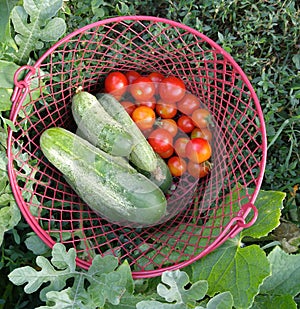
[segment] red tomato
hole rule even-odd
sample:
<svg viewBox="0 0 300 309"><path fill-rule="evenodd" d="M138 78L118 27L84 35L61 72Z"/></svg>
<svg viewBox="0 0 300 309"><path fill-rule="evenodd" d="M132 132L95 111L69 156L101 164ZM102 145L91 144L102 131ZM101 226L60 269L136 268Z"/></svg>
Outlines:
<svg viewBox="0 0 300 309"><path fill-rule="evenodd" d="M194 128L195 127L194 124L193 120L188 116L187 115L183 115L178 118L177 123L178 127L184 132L186 133L190 133Z"/></svg>
<svg viewBox="0 0 300 309"><path fill-rule="evenodd" d="M135 104L129 101L121 101L120 103L125 109L130 116L131 116L133 111L135 110L136 106Z"/></svg>
<svg viewBox="0 0 300 309"><path fill-rule="evenodd" d="M154 96L150 98L150 99L142 101L137 101L137 103L136 101L137 105L142 106L147 106L153 109L154 110L156 106L156 100Z"/></svg>
<svg viewBox="0 0 300 309"><path fill-rule="evenodd" d="M190 140L187 144L185 149L187 158L196 163L201 163L208 160L211 156L212 151L210 145L208 141L202 138L195 138Z"/></svg>
<svg viewBox="0 0 300 309"><path fill-rule="evenodd" d="M148 78L154 83L156 91L156 94L159 94L159 85L162 81L164 79L164 75L160 74L162 73L157 72L153 72L148 75Z"/></svg>
<svg viewBox="0 0 300 309"><path fill-rule="evenodd" d="M175 120L170 118L166 118L168 119L162 119L160 125L160 127L170 132L170 134L174 137L175 137L178 131L178 128Z"/></svg>
<svg viewBox="0 0 300 309"><path fill-rule="evenodd" d="M177 108L176 104L168 103L167 103L162 100L158 100L157 104L156 105L156 112L158 116L165 119L169 118L173 118L177 113Z"/></svg>
<svg viewBox="0 0 300 309"><path fill-rule="evenodd" d="M190 140L188 137L180 137L175 140L174 145L175 152L177 153L177 156L184 158L186 157L186 150L185 152L186 146Z"/></svg>
<svg viewBox="0 0 300 309"><path fill-rule="evenodd" d="M136 72L138 71L131 70L126 72L125 73L125 77L126 75L129 84L132 84L134 80L135 80L141 76L140 73Z"/></svg>
<svg viewBox="0 0 300 309"><path fill-rule="evenodd" d="M168 161L168 166L172 175L176 177L182 176L187 169L187 164L185 160L177 156L172 156Z"/></svg>
<svg viewBox="0 0 300 309"><path fill-rule="evenodd" d="M191 133L191 135L190 135L192 139L195 138L203 138L211 142L212 138L212 132L207 128L201 128L195 127Z"/></svg>
<svg viewBox="0 0 300 309"><path fill-rule="evenodd" d="M138 101L146 101L153 97L155 93L155 86L153 82L147 77L142 76L136 79L135 79L131 85L130 90L131 95Z"/></svg>
<svg viewBox="0 0 300 309"><path fill-rule="evenodd" d="M189 161L187 165L187 169L190 175L196 178L202 178L209 174L209 173L211 169L211 164L207 161L203 162L199 164L192 161Z"/></svg>
<svg viewBox="0 0 300 309"><path fill-rule="evenodd" d="M165 152L172 148L173 146L173 138L171 134L166 130L161 128L158 128L153 131L150 134L148 138L148 141L150 145L151 145L155 152L160 153Z"/></svg>
<svg viewBox="0 0 300 309"><path fill-rule="evenodd" d="M193 112L195 110L199 108L200 108L200 102L198 98L194 95L190 93L186 93L182 99L178 102L177 103L178 110L183 113L187 115L191 115Z"/></svg>
<svg viewBox="0 0 300 309"><path fill-rule="evenodd" d="M197 127L202 128L208 127L211 121L211 115L209 111L205 109L199 108L201 109L196 109L192 114L192 119Z"/></svg>
<svg viewBox="0 0 300 309"><path fill-rule="evenodd" d="M156 116L154 110L146 106L138 106L140 107L136 107L132 113L132 119L141 130L146 130L152 128L152 127L155 122L155 118Z"/></svg>
<svg viewBox="0 0 300 309"><path fill-rule="evenodd" d="M119 98L126 92L128 84L128 82L127 78L123 73L119 72L110 72L105 79L104 84L106 94L107 93L109 93L113 95L118 98Z"/></svg>
<svg viewBox="0 0 300 309"><path fill-rule="evenodd" d="M158 154L159 154L161 158L165 159L170 157L172 156L174 152L174 148L170 148L170 149L164 152L158 152Z"/></svg>
<svg viewBox="0 0 300 309"><path fill-rule="evenodd" d="M163 100L168 103L174 103L179 101L184 97L186 90L186 88L184 82L180 79L174 76L171 76L164 78L160 84L159 85L159 94L162 100Z"/></svg>

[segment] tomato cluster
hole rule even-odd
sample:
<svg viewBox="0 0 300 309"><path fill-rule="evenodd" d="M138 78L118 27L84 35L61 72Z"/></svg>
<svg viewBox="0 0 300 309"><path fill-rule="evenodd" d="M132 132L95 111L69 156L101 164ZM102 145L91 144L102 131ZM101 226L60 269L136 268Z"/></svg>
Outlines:
<svg viewBox="0 0 300 309"><path fill-rule="evenodd" d="M167 163L172 175L178 177L182 175L187 171L191 175L196 178L200 178L205 176L210 172L211 166L209 160L212 154L211 142L213 137L210 127L212 120L210 112L201 106L200 100L194 95L186 90L185 83L181 79L174 76L165 76L158 72L153 72L147 75L142 75L136 71L129 71L125 73L117 71L108 74L105 80L105 92L112 94L117 98L136 124L141 130L156 153L158 153Z"/></svg>

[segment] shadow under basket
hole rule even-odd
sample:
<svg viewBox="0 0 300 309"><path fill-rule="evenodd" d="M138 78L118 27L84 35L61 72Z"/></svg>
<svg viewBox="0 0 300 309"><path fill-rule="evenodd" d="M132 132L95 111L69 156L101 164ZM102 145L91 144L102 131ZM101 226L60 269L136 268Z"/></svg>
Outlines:
<svg viewBox="0 0 300 309"><path fill-rule="evenodd" d="M77 265L85 269L89 267L95 254L117 256L121 264L126 259L131 266L133 278L142 278L158 276L164 271L178 269L188 265L206 255L228 239L254 223L259 212L254 203L260 188L265 168L266 152L266 137L264 120L258 99L246 75L230 55L208 37L185 25L165 19L147 16L125 16L103 20L86 26L68 35L54 45L32 66L23 66L15 73L15 89L12 97L13 105L10 117L17 130L9 132L7 152L10 183L18 206L30 226L50 248L57 242L63 243L67 248L74 248L77 253ZM124 227L108 222L94 213L74 192L57 169L47 161L40 149L39 138L43 131L49 127L58 126L75 131L71 110L71 99L79 85L85 90L94 93L103 87L105 76L112 71L124 71L135 70L146 74L156 70L166 76L173 75L183 79L189 92L197 96L213 116L214 122L213 132L214 136L212 161L213 167L210 174L196 183L181 179L181 189L167 201L180 210L167 221L151 227L143 228Z"/></svg>

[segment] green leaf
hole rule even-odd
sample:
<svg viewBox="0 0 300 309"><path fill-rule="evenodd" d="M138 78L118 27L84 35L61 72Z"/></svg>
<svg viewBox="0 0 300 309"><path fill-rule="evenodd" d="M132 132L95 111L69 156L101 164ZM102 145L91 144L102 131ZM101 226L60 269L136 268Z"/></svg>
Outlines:
<svg viewBox="0 0 300 309"><path fill-rule="evenodd" d="M0 112L3 111L9 111L11 109L12 103L10 99L13 92L13 90L12 89L0 88ZM0 78L1 80L1 76Z"/></svg>
<svg viewBox="0 0 300 309"><path fill-rule="evenodd" d="M72 297L71 288L68 288L60 292L55 291L51 291L47 293L47 298L50 303L54 304L55 305L47 306L42 306L35 308L38 309L75 309L84 308L82 304L77 304L79 303L74 304L74 301Z"/></svg>
<svg viewBox="0 0 300 309"><path fill-rule="evenodd" d="M272 309L276 308L285 309L294 309L298 308L296 303L291 295L282 295L278 296L274 295L257 295L251 309Z"/></svg>
<svg viewBox="0 0 300 309"><path fill-rule="evenodd" d="M262 285L260 289L261 294L279 295L283 295L287 294L295 296L300 292L300 286L299 282L300 274L300 254L288 254L279 247L275 247L268 256L268 259L271 265L272 275L265 280Z"/></svg>
<svg viewBox="0 0 300 309"><path fill-rule="evenodd" d="M42 255L48 252L49 251L49 247L35 234L34 235L30 235L25 241L26 247L30 250L36 255Z"/></svg>
<svg viewBox="0 0 300 309"><path fill-rule="evenodd" d="M40 33L40 39L45 42L48 42L55 41L65 32L66 28L65 21L61 18L55 17L48 22L46 26Z"/></svg>
<svg viewBox="0 0 300 309"><path fill-rule="evenodd" d="M232 296L230 292L224 292L215 296L209 300L206 306L207 307L198 306L194 308L196 309L231 309L233 306L233 300Z"/></svg>
<svg viewBox="0 0 300 309"><path fill-rule="evenodd" d="M24 0L23 6L17 6L12 9L11 17L15 32L17 33L15 37L16 42L19 46L19 50L15 55L16 61L20 64L25 64L28 60L30 52L34 50L41 49L43 46L43 42L57 41L66 31L66 25L64 20L55 16L62 7L63 1L61 0L53 0L55 1L47 0Z"/></svg>
<svg viewBox="0 0 300 309"><path fill-rule="evenodd" d="M247 236L255 238L259 238L265 236L266 236L280 224L281 209L283 208L283 201L286 195L285 193L276 191L265 191L261 190L258 195L255 204L258 210L258 217L255 223L251 227L244 229L241 233L241 237Z"/></svg>
<svg viewBox="0 0 300 309"><path fill-rule="evenodd" d="M49 291L62 289L66 285L66 281L71 275L68 269L57 271L50 263L47 259L42 256L38 256L36 260L37 265L42 269L38 271L33 268L29 266L18 268L12 271L9 275L10 281L17 285L21 285L26 283L24 290L26 293L30 294L36 291L45 283L50 281L50 285L48 287L41 290L41 300L45 299L43 296L43 291L45 295Z"/></svg>
<svg viewBox="0 0 300 309"><path fill-rule="evenodd" d="M18 1L19 0L9 0L11 1L4 0L0 0L0 9L1 7L0 14L0 42L6 42L10 40L11 39L10 34L10 28L9 21L10 13L12 9Z"/></svg>
<svg viewBox="0 0 300 309"><path fill-rule="evenodd" d="M168 302L174 302L184 304L193 303L197 300L202 299L206 294L208 287L207 282L202 280L192 284L188 289L184 288L190 283L189 277L186 272L180 271L178 270L173 272L167 271L162 274L162 282L165 284L158 284L157 289L158 294L162 297ZM169 288L166 286L168 284Z"/></svg>
<svg viewBox="0 0 300 309"><path fill-rule="evenodd" d="M12 200L13 198L11 194L4 194L0 196L0 200L3 196L6 196L8 204L10 205L0 208L0 247L2 243L4 235L5 232L11 229L18 224L21 218L21 215L18 207L14 200Z"/></svg>
<svg viewBox="0 0 300 309"><path fill-rule="evenodd" d="M0 82L1 88L8 89L13 89L14 85L14 81L13 80L15 71L19 68L19 66L12 62L1 60L0 61Z"/></svg>
<svg viewBox="0 0 300 309"><path fill-rule="evenodd" d="M224 292L215 296L211 299L209 301L207 304L206 308L209 309L231 309L233 306L233 298L230 292ZM197 307L195 308L197 309Z"/></svg>
<svg viewBox="0 0 300 309"><path fill-rule="evenodd" d="M46 21L56 15L57 13L62 7L63 2L60 0L41 0L43 1L37 0L24 0L24 8L28 15L32 16L36 19L38 19L41 24L45 24Z"/></svg>
<svg viewBox="0 0 300 309"><path fill-rule="evenodd" d="M51 263L57 268L61 270L68 269L70 272L74 272L76 267L75 259L76 257L76 252L73 248L66 252L66 248L62 245L55 245L53 248Z"/></svg>
<svg viewBox="0 0 300 309"><path fill-rule="evenodd" d="M157 287L157 291L158 295L165 299L169 303L165 303L158 301L154 300L148 301L142 301L137 304L136 308L140 309L161 308L161 309L168 308L177 309L187 308L195 305L197 300L200 300L205 297L208 287L207 281L203 280L200 280L190 285L190 280L188 274L183 271L177 270L175 271L165 271L162 275L162 279L163 284L159 283Z"/></svg>
<svg viewBox="0 0 300 309"><path fill-rule="evenodd" d="M192 265L193 273L193 282L200 279L207 280L209 285L208 295L212 296L220 292L230 291L233 297L235 308L248 308L252 303L256 294L258 294L259 288L265 278L270 275L270 267L269 262L263 250L258 245L253 245L243 248L239 248L240 240L237 236L237 238L228 240L220 247Z"/></svg>

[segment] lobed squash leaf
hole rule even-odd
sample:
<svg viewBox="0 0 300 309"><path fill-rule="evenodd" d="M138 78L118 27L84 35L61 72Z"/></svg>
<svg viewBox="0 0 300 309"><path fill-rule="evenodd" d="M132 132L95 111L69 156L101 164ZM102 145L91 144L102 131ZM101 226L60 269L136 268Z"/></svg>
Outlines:
<svg viewBox="0 0 300 309"><path fill-rule="evenodd" d="M288 294L294 297L300 293L300 285L299 281L300 275L300 254L289 254L284 251L278 246L272 250L268 256L269 261L271 266L272 276L268 277L263 283L260 289L261 294L265 294L269 295L280 296Z"/></svg>
<svg viewBox="0 0 300 309"><path fill-rule="evenodd" d="M47 306L42 308L89 308L103 307L106 302L110 303L114 305L118 305L122 296L126 291L129 295L133 290L133 282L129 266L126 261L118 267L117 257L109 256L102 257L99 255L94 258L93 262L88 271L77 271L75 262L76 254L75 249L72 248L67 251L63 244L58 243L53 246L51 262L43 256L37 256L36 262L40 270L37 270L29 266L18 268L12 271L9 275L10 281L17 285L22 285L26 283L24 290L27 293L32 293L40 289L40 299L46 302ZM72 286L67 286L67 280L72 278L73 282ZM45 283L49 283L48 285L42 288Z"/></svg>
<svg viewBox="0 0 300 309"><path fill-rule="evenodd" d="M202 309L206 308L211 309L231 309L233 304L232 294L229 292L219 294L210 299L207 304L203 302L204 307L200 306L197 306L199 300L203 300L207 294L208 288L208 282L205 280L199 280L191 284L188 274L183 271L177 270L175 271L167 271L162 274L161 280L162 282L157 285L157 294L166 301L150 300L144 300L137 303L136 308L139 309L151 309L155 308L162 309L185 309L189 308Z"/></svg>
<svg viewBox="0 0 300 309"><path fill-rule="evenodd" d="M63 0L41 0L43 1L35 0L23 0L23 6L16 6L12 9L11 18L16 33L15 40L19 47L18 51L14 54L15 62L21 65L26 64L29 58L31 51L42 49L45 42L57 41L66 31L66 24L63 19L55 16L61 8L63 4Z"/></svg>

